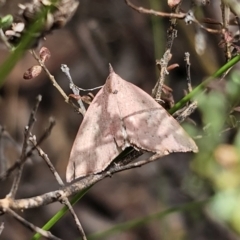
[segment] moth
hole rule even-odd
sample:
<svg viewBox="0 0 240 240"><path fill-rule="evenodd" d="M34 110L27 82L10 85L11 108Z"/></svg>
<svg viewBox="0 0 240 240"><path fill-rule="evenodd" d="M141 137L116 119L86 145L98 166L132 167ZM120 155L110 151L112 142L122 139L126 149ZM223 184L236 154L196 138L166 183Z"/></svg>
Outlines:
<svg viewBox="0 0 240 240"><path fill-rule="evenodd" d="M130 146L138 150L156 153L160 156L163 156L173 152L196 152L198 148L193 140L173 117L147 93L131 83L124 80L114 72L110 66L110 73L103 88L97 94L88 109L80 126L70 154L69 162L67 167L66 178L68 182L80 177L83 177L92 174L96 174L105 170L116 157L125 149Z"/></svg>

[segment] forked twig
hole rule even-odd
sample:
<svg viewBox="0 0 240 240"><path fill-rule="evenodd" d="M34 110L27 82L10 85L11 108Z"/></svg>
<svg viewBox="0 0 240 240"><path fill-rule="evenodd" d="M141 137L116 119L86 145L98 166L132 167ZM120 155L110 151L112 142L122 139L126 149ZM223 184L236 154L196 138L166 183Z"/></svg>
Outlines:
<svg viewBox="0 0 240 240"><path fill-rule="evenodd" d="M59 92L63 97L66 103L70 103L78 113L79 111L83 116L84 114L84 113L81 108L80 108L73 103L73 102L69 100L69 98L60 86L55 79L55 77L53 76L45 65L43 61L41 61L41 60L37 55L34 50L31 50L31 52L34 57L45 72L49 78L53 85Z"/></svg>
<svg viewBox="0 0 240 240"><path fill-rule="evenodd" d="M224 0L221 0L221 10L222 16L223 28L227 30L229 27L230 11L229 5L227 2L226 4ZM225 45L225 53L226 61L230 60L232 56L231 49L231 43L225 40L225 38L224 37ZM223 34L224 36L224 31Z"/></svg>
<svg viewBox="0 0 240 240"><path fill-rule="evenodd" d="M78 87L74 84L71 76L70 73L68 66L64 64L62 64L61 67L62 72L64 72L68 79L70 83L70 88L73 92L73 94L79 96L78 100L77 101L82 111L82 114L85 115L86 111L86 109L83 103L80 95L80 91Z"/></svg>
<svg viewBox="0 0 240 240"><path fill-rule="evenodd" d="M26 156L28 144L28 139L30 135L30 132L36 120L36 113L37 111L42 98L41 98L40 94L36 99L36 103L32 111L31 112L29 119L28 124L25 128L24 135L24 139L22 148L22 152L20 157L20 161L21 163L18 167L17 175L14 177L14 181L13 182L12 187L8 195L9 198L14 198L18 189L19 183L21 178L23 167L25 162L24 159L26 159Z"/></svg>
<svg viewBox="0 0 240 240"><path fill-rule="evenodd" d="M133 9L138 12L144 14L152 15L160 17L167 17L171 19L184 19L189 16L189 12L185 13L180 12L172 13L168 13L152 10L154 9L147 9L142 7L138 7L130 2L130 0L125 0L126 4ZM210 33L217 34L221 33L221 30L215 29L213 29L206 27L199 22L194 16L192 19L191 17L191 22L197 23L199 27L205 30Z"/></svg>
<svg viewBox="0 0 240 240"><path fill-rule="evenodd" d="M114 165L106 171L95 175L91 175L86 177L82 179L79 179L72 183L68 186L64 186L62 189L50 192L37 196L31 198L19 199L0 199L0 210L7 206L9 208L16 210L21 210L26 209L35 208L52 203L58 201L63 201L65 197L69 197L83 190L88 188L93 185L107 177L111 176L116 173L130 169L140 167L149 163L157 160L161 155L156 154L151 157L145 160L143 160L133 163L128 164L123 166L119 165Z"/></svg>
<svg viewBox="0 0 240 240"><path fill-rule="evenodd" d="M154 9L147 9L142 7L138 7L130 2L129 0L125 0L126 4L130 7L136 11L140 13L152 15L162 17L176 18L180 19L184 19L186 17L186 13L168 13L152 10Z"/></svg>
<svg viewBox="0 0 240 240"><path fill-rule="evenodd" d="M31 157L33 152L36 148L36 146L32 146L26 153L24 157L17 160L13 165L0 175L0 181L2 181L6 179L14 170L20 166L30 157ZM50 134L53 127L55 123L53 119L51 117L49 126L40 137L37 143L38 144L40 145Z"/></svg>
<svg viewBox="0 0 240 240"><path fill-rule="evenodd" d="M177 32L176 28L177 18L175 17L171 17L170 20L170 26L168 27L167 34L167 41L165 49L165 52L162 59L159 61L158 59L156 62L159 67L160 70L159 77L155 86L152 92L152 95L155 100L159 103L161 102L161 98L162 88L164 84L164 82L168 73L167 68L170 60L172 56L171 51L174 40L177 36ZM177 14L179 13L180 6L181 4L181 0L172 10Z"/></svg>

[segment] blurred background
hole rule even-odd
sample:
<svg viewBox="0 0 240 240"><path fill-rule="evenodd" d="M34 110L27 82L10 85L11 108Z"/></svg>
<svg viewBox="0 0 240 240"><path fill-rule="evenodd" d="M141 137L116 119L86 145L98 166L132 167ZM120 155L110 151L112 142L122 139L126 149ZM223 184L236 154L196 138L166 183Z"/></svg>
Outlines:
<svg viewBox="0 0 240 240"><path fill-rule="evenodd" d="M146 166L117 174L96 184L75 207L77 213L87 235L105 231L125 222L129 229L114 232L108 236L91 238L93 239L126 240L148 239L153 240L159 239L164 240L178 239L205 240L215 239L224 240L238 239L238 220L233 224L226 217L222 219L211 211L211 205L203 205L202 201L215 196L219 193L214 181L210 177L214 177L213 173L204 168L198 172L197 167L201 157L196 160L194 154L172 154ZM46 36L46 40L40 43L51 51L51 59L45 64L67 94L71 93L67 79L60 69L61 64L67 64L76 85L82 88L93 88L104 84L108 74L108 64L111 63L116 73L126 80L135 84L150 94L158 77L158 71L155 65L155 60L161 58L165 49L169 19L140 14L129 8L123 0L81 0L76 14L66 27ZM2 135L2 148L4 149L8 167L13 164L20 152L24 131L37 95L41 94L43 98L38 113L33 133L38 137L48 124L49 117L53 116L57 121L51 135L41 146L48 155L59 173L64 180L70 150L82 119L64 100L43 72L36 79L23 80L23 73L37 62L27 51L0 88L0 125L4 126L11 137ZM170 64L178 63L179 67L171 71L167 78L166 84L173 89L174 98L176 102L182 98L187 87L184 57L186 52L190 53L192 85L196 86L206 77L212 74L225 62L224 51L218 45L222 37L208 33L195 25L187 25L182 21L177 22L178 35L174 42ZM46 165L36 154L25 166L17 198L25 198L45 193L60 188ZM32 233L9 216L0 216L0 222L5 221L5 226L0 239L30 239ZM41 208L28 210L21 213L23 217L40 227L62 207L58 202ZM63 239L75 239L79 236L73 220L69 213L52 228L53 234ZM198 15L221 21L220 1L210 1L209 5L196 7ZM167 1L149 0L133 0L136 5L166 12L170 12ZM10 0L0 7L1 16L8 14L17 15L19 1ZM3 198L9 192L12 178L0 183L0 197ZM0 49L0 65L9 56L9 52L2 43ZM152 219L147 217L174 207L179 207L176 211ZM135 219L141 219L146 221L131 228L128 222ZM197 124L201 124L201 112L197 111L192 117ZM190 9L191 1L183 1L182 10L186 12ZM223 203L219 208L224 207L224 198L220 198ZM0 172L5 171L2 163Z"/></svg>

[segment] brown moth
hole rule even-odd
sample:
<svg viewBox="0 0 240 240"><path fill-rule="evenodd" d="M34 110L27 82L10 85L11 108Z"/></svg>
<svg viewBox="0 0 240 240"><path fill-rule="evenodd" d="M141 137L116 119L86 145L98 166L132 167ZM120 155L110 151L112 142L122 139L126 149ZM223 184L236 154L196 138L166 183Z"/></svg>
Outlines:
<svg viewBox="0 0 240 240"><path fill-rule="evenodd" d="M110 73L103 88L97 94L90 105L79 129L70 154L70 158L67 168L66 179L69 182L77 178L86 176L90 174L95 174L104 171L114 159L125 149L130 146L138 150L143 150L156 153L162 156L166 155L172 152L187 152L191 151L196 152L198 149L195 143L191 138L173 117L148 94L136 86L124 80L114 72L110 66Z"/></svg>

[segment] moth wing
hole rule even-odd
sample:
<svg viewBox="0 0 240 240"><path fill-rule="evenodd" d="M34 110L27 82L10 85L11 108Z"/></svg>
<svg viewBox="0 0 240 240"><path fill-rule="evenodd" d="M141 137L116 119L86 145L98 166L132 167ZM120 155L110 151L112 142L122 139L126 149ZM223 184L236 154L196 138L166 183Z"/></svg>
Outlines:
<svg viewBox="0 0 240 240"><path fill-rule="evenodd" d="M131 145L143 150L155 152L161 155L165 155L172 152L185 152L192 151L196 152L198 149L195 143L192 139L172 116L168 114L166 110L161 106L148 94L136 86L122 79L117 74L113 73L111 74L115 74L116 82L117 86L114 88L118 89L117 100L119 111L122 117L122 120L125 127L128 139Z"/></svg>
<svg viewBox="0 0 240 240"><path fill-rule="evenodd" d="M80 126L71 151L66 174L67 183L77 178L103 171L121 151L120 147L123 143L121 131L120 131L122 123L119 117L118 109L116 105L116 101L111 100L111 96L109 93L106 84L98 93L89 107Z"/></svg>

